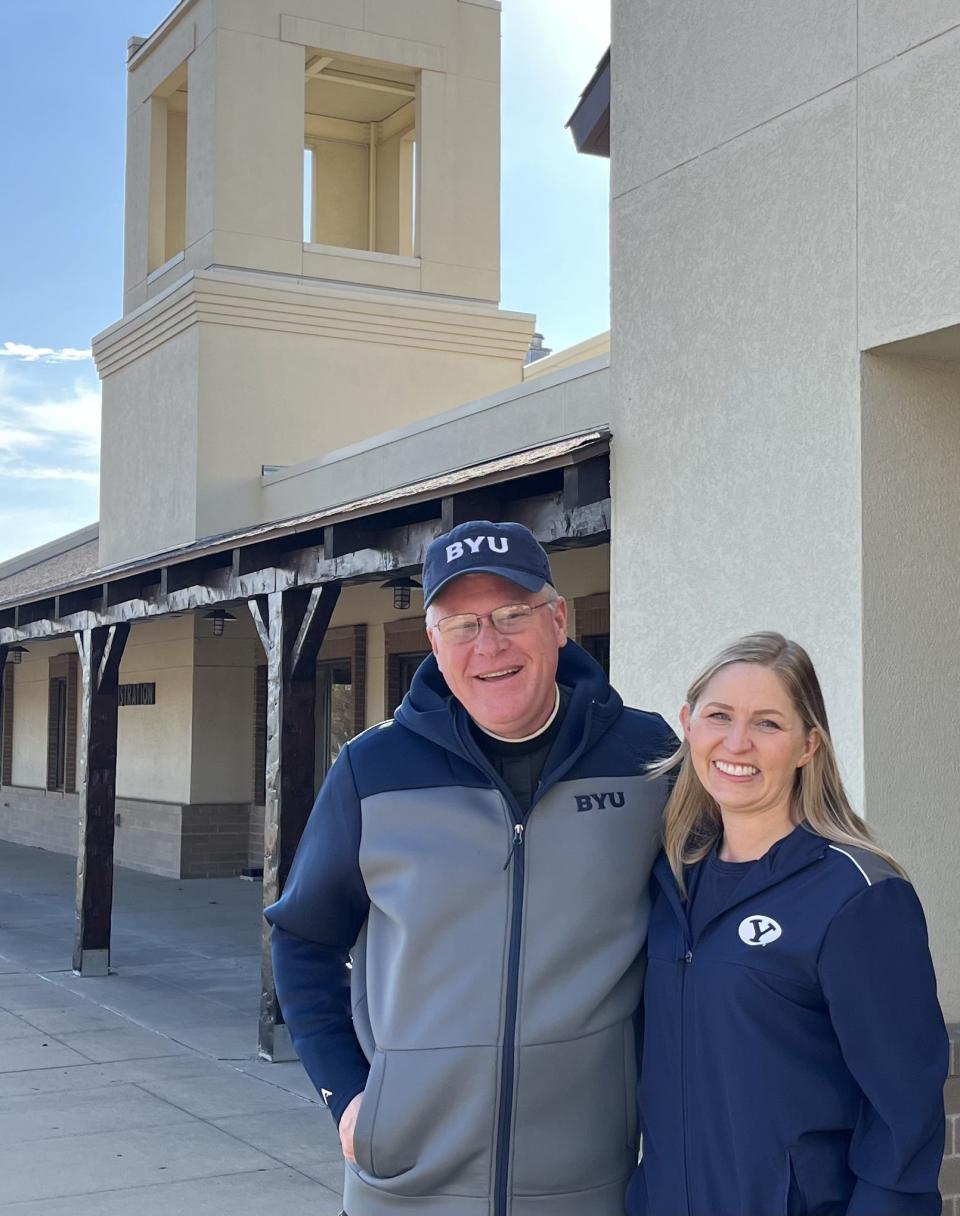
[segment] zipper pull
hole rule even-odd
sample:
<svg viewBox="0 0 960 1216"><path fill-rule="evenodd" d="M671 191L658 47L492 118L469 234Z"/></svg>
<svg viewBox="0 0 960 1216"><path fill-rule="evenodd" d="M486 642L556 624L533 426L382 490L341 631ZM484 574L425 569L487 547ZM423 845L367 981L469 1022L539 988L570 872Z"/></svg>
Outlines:
<svg viewBox="0 0 960 1216"><path fill-rule="evenodd" d="M517 848L523 844L524 828L522 824L518 823L514 825L514 836L511 848L503 868L504 872L508 868Z"/></svg>

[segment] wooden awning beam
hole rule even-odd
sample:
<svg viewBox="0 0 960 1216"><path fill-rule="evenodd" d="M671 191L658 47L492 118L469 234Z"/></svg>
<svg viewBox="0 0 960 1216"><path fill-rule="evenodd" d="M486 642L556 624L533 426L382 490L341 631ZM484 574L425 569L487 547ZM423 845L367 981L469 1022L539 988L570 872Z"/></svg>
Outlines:
<svg viewBox="0 0 960 1216"><path fill-rule="evenodd" d="M245 543L211 547L194 555L123 570L115 578L55 589L24 603L0 608L0 644L66 637L78 631L236 603L295 588L310 588L334 582L361 583L417 570L429 541L441 531L470 518L514 519L526 523L549 549L602 543L609 536L609 458L605 444L596 443L556 457L542 465L519 466L522 476L505 475L503 468L488 477L477 477L456 491L446 485L452 476L436 479L433 498L425 494L321 525L306 519L303 526L268 535L255 531Z"/></svg>
<svg viewBox="0 0 960 1216"><path fill-rule="evenodd" d="M317 548L291 552L285 566L269 568L237 579L230 568L213 571L209 583L198 583L164 595L161 588L145 598L125 600L111 606L83 608L60 618L54 617L52 601L49 615L15 628L0 628L0 644L67 637L78 630L120 623L147 620L171 614L182 614L250 599L295 587L312 587L335 581L363 583L418 569L426 547L441 530L440 521L427 521L381 533L379 548L354 551L328 561ZM609 536L609 500L565 511L561 493L538 499L508 503L504 516L526 523L548 549L605 543ZM102 595L102 587L93 600L95 604Z"/></svg>

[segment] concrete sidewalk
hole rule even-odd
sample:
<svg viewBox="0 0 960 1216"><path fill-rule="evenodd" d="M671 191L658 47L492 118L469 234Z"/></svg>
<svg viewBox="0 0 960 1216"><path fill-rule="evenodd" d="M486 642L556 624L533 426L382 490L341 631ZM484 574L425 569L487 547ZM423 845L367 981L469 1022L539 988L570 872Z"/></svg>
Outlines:
<svg viewBox="0 0 960 1216"><path fill-rule="evenodd" d="M0 842L0 1213L21 1216L166 1216L259 1216L270 1211L289 1216L336 1216L343 1169L333 1121L319 1104L299 1063L270 1065L256 1059L261 884L237 879L178 881L117 869L111 976L81 979L71 972L75 867L73 858Z"/></svg>

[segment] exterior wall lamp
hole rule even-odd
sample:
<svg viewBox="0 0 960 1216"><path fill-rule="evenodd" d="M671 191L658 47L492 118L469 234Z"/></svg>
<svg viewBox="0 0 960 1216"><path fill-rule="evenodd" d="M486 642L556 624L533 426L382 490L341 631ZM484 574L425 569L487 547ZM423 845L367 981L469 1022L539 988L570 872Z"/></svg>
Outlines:
<svg viewBox="0 0 960 1216"><path fill-rule="evenodd" d="M8 647L7 654L8 661L13 664L18 665L22 662L23 655L29 653L28 648L20 645L13 645Z"/></svg>
<svg viewBox="0 0 960 1216"><path fill-rule="evenodd" d="M407 577L398 577L387 581L380 585L382 589L393 589L393 605L396 610L405 610L410 607L411 599L411 589L421 589L421 584L415 580Z"/></svg>
<svg viewBox="0 0 960 1216"><path fill-rule="evenodd" d="M229 612L223 609L215 609L205 615L204 619L212 621L212 631L214 636L221 636L224 631L224 624L228 621L235 621L237 618Z"/></svg>

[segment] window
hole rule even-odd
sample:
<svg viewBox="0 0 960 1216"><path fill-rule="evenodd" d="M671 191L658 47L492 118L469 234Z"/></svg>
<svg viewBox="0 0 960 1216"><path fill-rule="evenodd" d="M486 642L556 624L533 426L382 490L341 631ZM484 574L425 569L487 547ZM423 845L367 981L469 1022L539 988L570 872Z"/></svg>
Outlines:
<svg viewBox="0 0 960 1216"><path fill-rule="evenodd" d="M387 715L391 717L409 690L417 668L430 655L430 650L389 655L388 661L387 698Z"/></svg>
<svg viewBox="0 0 960 1216"><path fill-rule="evenodd" d="M318 658L317 675L315 780L317 788L345 742L365 728L366 720L366 625L329 628ZM265 787L268 686L266 665L258 665L255 670L253 730L254 744L253 800L256 806L265 806Z"/></svg>
<svg viewBox="0 0 960 1216"><path fill-rule="evenodd" d="M610 664L610 622L609 593L601 592L575 599L574 605L576 628L576 640L600 665L609 676Z"/></svg>
<svg viewBox="0 0 960 1216"><path fill-rule="evenodd" d="M344 743L364 729L366 724L366 625L359 624L329 628L319 654L317 674L315 785L319 788L329 768L335 760Z"/></svg>
<svg viewBox="0 0 960 1216"><path fill-rule="evenodd" d="M318 777L322 778L336 759L343 745L355 734L352 677L352 666L349 660L335 660L318 663L317 704L317 760Z"/></svg>
<svg viewBox="0 0 960 1216"><path fill-rule="evenodd" d="M61 790L65 789L66 767L66 726L67 708L66 679L56 678L49 681L49 716L48 769L47 788L54 790Z"/></svg>
<svg viewBox="0 0 960 1216"><path fill-rule="evenodd" d="M0 745L3 749L0 753L0 784L6 786L12 784L12 765L15 677L15 670L8 661L3 670L2 729L0 736Z"/></svg>
<svg viewBox="0 0 960 1216"><path fill-rule="evenodd" d="M608 633L602 634L590 634L581 636L580 643L585 650L598 662L608 676L610 669L610 638Z"/></svg>
<svg viewBox="0 0 960 1216"><path fill-rule="evenodd" d="M77 702L78 686L77 655L65 654L52 657L49 664L48 706L47 790L76 793Z"/></svg>
<svg viewBox="0 0 960 1216"><path fill-rule="evenodd" d="M412 616L389 621L384 624L385 668L385 716L391 717L410 687L415 672L420 664L431 652L425 630L425 622L423 616Z"/></svg>
<svg viewBox="0 0 960 1216"><path fill-rule="evenodd" d="M255 806L265 806L266 731L267 701L267 668L264 663L255 667L254 717L254 750L253 801Z"/></svg>
<svg viewBox="0 0 960 1216"><path fill-rule="evenodd" d="M416 73L400 67L378 65L308 50L305 73L304 162L304 243L412 257L416 246Z"/></svg>

